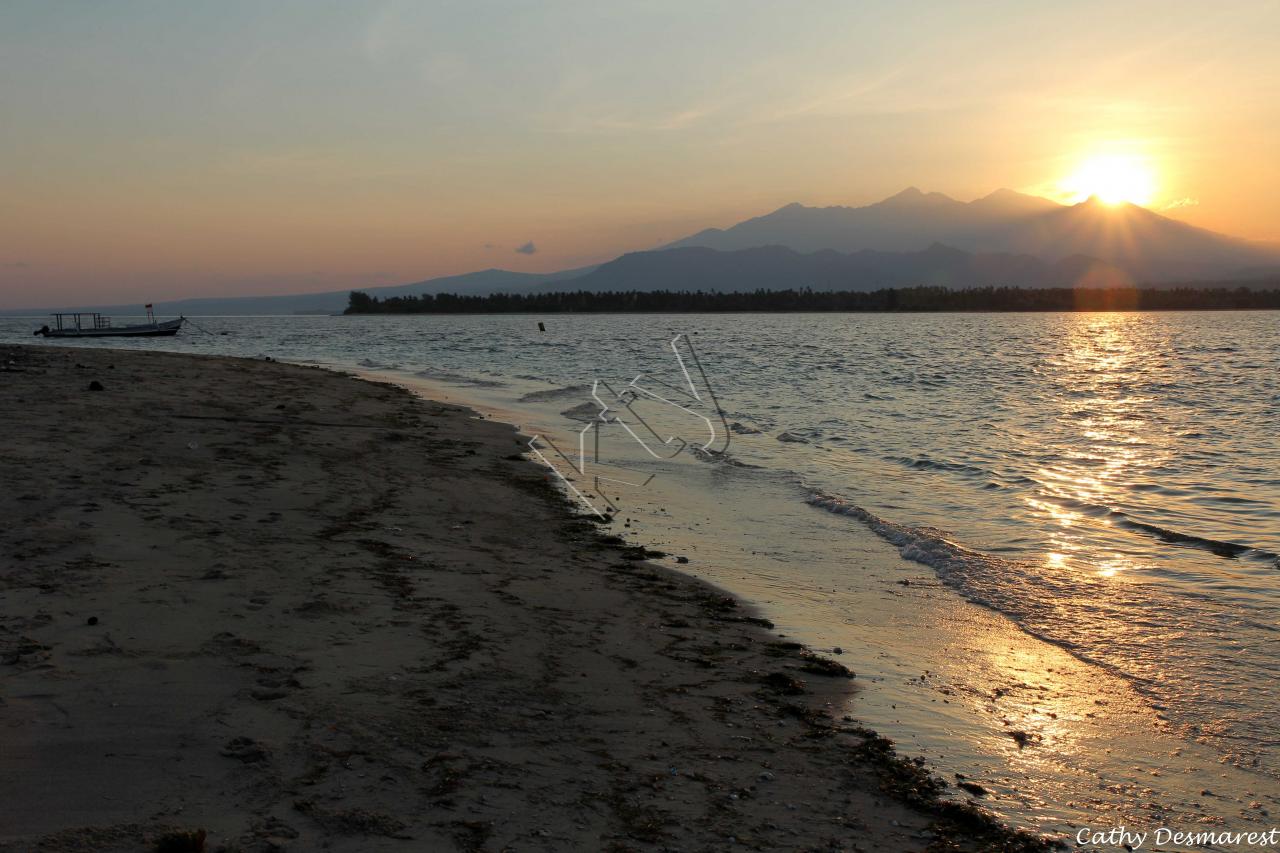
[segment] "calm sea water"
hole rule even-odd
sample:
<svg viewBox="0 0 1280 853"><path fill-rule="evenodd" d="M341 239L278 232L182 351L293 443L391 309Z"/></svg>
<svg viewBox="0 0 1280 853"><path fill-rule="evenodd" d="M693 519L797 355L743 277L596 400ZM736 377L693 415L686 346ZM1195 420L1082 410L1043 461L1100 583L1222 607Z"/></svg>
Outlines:
<svg viewBox="0 0 1280 853"><path fill-rule="evenodd" d="M666 342L680 331L690 335L723 408L742 432L728 452L741 466L722 488L751 490L751 477L768 478L830 532L832 515L852 533L872 530L963 597L998 611L1022 629L1133 685L1183 739L1211 747L1223 760L1274 778L1280 764L1280 463L1280 312L1233 313L969 315L732 315L199 318L177 339L123 343L128 346L354 365L447 383L516 406L525 401L565 408L586 398L582 386L596 378L624 382L640 372L671 376L673 364ZM780 552L805 536L790 515L766 536ZM30 343L31 320L0 320L2 340ZM839 536L822 547L839 552Z"/></svg>

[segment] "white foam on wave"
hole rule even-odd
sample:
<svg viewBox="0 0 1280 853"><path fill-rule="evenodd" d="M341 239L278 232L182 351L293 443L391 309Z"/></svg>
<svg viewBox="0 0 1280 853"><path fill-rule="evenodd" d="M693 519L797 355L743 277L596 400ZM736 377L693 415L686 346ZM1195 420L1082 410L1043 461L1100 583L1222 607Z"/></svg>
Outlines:
<svg viewBox="0 0 1280 853"><path fill-rule="evenodd" d="M1010 562L967 549L947 539L942 532L928 528L914 528L888 521L861 507L832 495L813 490L806 502L833 513L852 517L862 522L879 536L897 547L904 558L931 567L944 578L972 567L974 563ZM980 603L992 606L991 602L975 598Z"/></svg>

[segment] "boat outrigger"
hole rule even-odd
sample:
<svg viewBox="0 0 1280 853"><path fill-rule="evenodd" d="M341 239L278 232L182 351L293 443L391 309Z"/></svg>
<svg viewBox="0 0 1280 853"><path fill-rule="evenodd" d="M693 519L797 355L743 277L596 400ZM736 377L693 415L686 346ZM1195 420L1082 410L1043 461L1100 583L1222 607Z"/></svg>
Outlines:
<svg viewBox="0 0 1280 853"><path fill-rule="evenodd" d="M176 335L186 321L185 317L161 322L156 321L151 305L146 305L148 323L124 326L112 326L110 317L94 312L54 313L54 326L45 325L32 334L46 337L61 338L100 337L148 337Z"/></svg>

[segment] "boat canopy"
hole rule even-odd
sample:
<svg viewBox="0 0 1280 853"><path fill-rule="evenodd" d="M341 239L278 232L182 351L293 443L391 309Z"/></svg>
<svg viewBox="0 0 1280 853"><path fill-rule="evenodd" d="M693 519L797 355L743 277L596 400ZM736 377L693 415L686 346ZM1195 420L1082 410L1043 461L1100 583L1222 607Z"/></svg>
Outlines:
<svg viewBox="0 0 1280 853"><path fill-rule="evenodd" d="M73 329L82 330L111 328L111 319L97 312L76 312L74 313L56 313L52 315L55 321L56 330Z"/></svg>

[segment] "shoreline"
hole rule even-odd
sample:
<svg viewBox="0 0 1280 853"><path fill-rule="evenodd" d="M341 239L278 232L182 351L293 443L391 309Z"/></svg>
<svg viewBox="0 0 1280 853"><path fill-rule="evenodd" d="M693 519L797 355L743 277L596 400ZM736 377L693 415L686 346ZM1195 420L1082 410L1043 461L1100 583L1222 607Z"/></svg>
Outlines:
<svg viewBox="0 0 1280 853"><path fill-rule="evenodd" d="M1064 839L1104 817L1130 825L1228 825L1251 829L1266 827L1266 808L1275 806L1274 789L1260 772L1223 762L1220 752L1176 730L1158 704L1120 674L1020 625L1006 614L949 586L929 564L848 516L796 506L794 493L767 497L769 475L747 486L752 474L676 465L644 469L661 475L645 489L627 493L623 535L631 542L687 555L693 562L677 569L752 603L777 624L779 635L858 662L859 682L842 709L861 725L893 738L904 754L925 758L927 771L964 784L955 787L1007 823ZM531 432L570 442L563 407L573 401L572 386L541 390L521 377L473 383L460 373L444 380L363 362L331 367L408 389L425 398L447 400ZM794 540L779 560L766 555L771 545L753 529L752 519L768 518L776 534L779 524L840 548L809 548ZM746 477L735 492L722 477ZM798 558L806 568L796 577L788 564Z"/></svg>
<svg viewBox="0 0 1280 853"><path fill-rule="evenodd" d="M2 400L15 437L4 465L6 514L16 519L3 546L15 559L0 618L5 655L5 720L14 745L3 774L3 849L135 849L168 833L206 831L211 849L419 849L424 842L447 848L622 849L834 846L839 849L1045 849L1043 841L1001 826L978 808L938 799L939 783L871 731L833 719L826 709L848 692L838 666L771 634L743 604L690 575L643 559L644 553L574 516L534 463L517 453L514 429L382 384L277 362L101 349L7 346Z"/></svg>

